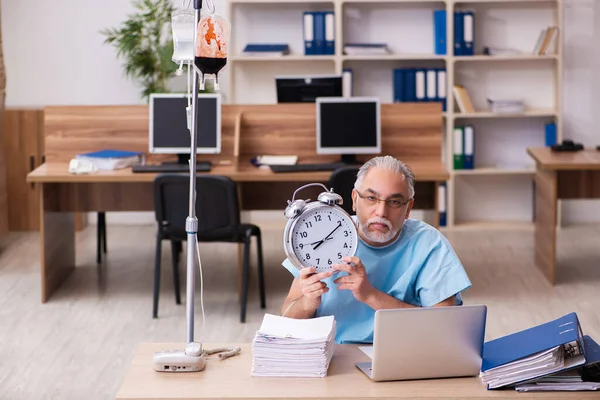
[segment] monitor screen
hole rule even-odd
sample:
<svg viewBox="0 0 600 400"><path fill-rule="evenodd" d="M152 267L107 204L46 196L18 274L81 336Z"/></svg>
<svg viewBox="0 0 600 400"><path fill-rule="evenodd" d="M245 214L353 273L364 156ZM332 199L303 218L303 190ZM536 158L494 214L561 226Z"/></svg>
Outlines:
<svg viewBox="0 0 600 400"><path fill-rule="evenodd" d="M375 154L381 152L380 104L379 98L365 97L350 97L348 98L317 98L316 110L317 154Z"/></svg>
<svg viewBox="0 0 600 400"><path fill-rule="evenodd" d="M153 154L174 154L189 153L191 144L190 131L188 130L186 108L188 104L188 98L187 94L160 93L162 94L151 94L149 101L149 152ZM219 154L221 150L221 102L219 94L198 94L198 111L197 154Z"/></svg>
<svg viewBox="0 0 600 400"><path fill-rule="evenodd" d="M326 75L322 76L281 76L276 78L277 103L301 103L310 102L314 103L318 97L339 97L343 96L342 87L342 75Z"/></svg>

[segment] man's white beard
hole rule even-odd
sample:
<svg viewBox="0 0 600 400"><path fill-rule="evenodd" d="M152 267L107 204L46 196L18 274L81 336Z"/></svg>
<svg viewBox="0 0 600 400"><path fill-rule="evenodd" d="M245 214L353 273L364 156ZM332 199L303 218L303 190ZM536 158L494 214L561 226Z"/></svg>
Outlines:
<svg viewBox="0 0 600 400"><path fill-rule="evenodd" d="M368 220L364 225L360 225L360 228L364 236L370 241L376 243L386 243L390 241L395 237L399 230L400 229L393 230L392 225L390 221L384 218L375 217ZM368 226L374 223L386 225L388 229L387 233L379 231L370 231Z"/></svg>

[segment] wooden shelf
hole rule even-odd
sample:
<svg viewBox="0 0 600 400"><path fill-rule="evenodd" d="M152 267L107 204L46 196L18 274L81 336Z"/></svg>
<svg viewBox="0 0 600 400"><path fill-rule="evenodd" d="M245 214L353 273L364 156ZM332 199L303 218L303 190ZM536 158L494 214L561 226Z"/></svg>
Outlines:
<svg viewBox="0 0 600 400"><path fill-rule="evenodd" d="M477 112L473 113L461 113L459 112L447 115L448 116L452 116L456 119L467 118L489 119L494 118L520 118L543 117L553 117L557 115L556 110L548 109L550 110L528 110L523 113L519 114L509 114L497 113L482 111Z"/></svg>
<svg viewBox="0 0 600 400"><path fill-rule="evenodd" d="M520 55L497 55L493 56L487 55L463 56L455 56L451 58L456 62L477 62L514 61L516 62L521 61L531 61L558 60L558 55L553 54L551 55L518 54Z"/></svg>
<svg viewBox="0 0 600 400"><path fill-rule="evenodd" d="M319 4L326 3L332 4L337 0L228 0L229 4L233 5L234 4L314 4L321 3Z"/></svg>
<svg viewBox="0 0 600 400"><path fill-rule="evenodd" d="M273 56L247 56L241 55L237 56L230 57L230 61L243 62L289 62L293 61L297 62L299 61L303 62L318 61L328 61L335 62L335 56L329 55L295 55Z"/></svg>
<svg viewBox="0 0 600 400"><path fill-rule="evenodd" d="M533 175L535 172L535 170L530 168L523 168L507 169L492 167L480 167L480 168L457 170L453 170L451 173L455 175Z"/></svg>
<svg viewBox="0 0 600 400"><path fill-rule="evenodd" d="M527 221L463 221L465 222L458 221L451 227L443 227L442 230L463 231L502 230L519 230L534 231L534 223Z"/></svg>
<svg viewBox="0 0 600 400"><path fill-rule="evenodd" d="M456 4L465 3L494 3L537 3L541 4L546 3L555 3L560 0L446 0L446 2Z"/></svg>
<svg viewBox="0 0 600 400"><path fill-rule="evenodd" d="M385 55L343 55L342 58L343 61L379 61L412 60L420 61L433 60L446 60L447 57L442 55L428 54L389 54Z"/></svg>

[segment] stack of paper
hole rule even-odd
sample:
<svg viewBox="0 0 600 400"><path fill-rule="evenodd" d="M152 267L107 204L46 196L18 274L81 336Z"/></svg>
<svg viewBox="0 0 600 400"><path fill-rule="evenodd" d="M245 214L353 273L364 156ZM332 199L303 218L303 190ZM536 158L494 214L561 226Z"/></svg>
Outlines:
<svg viewBox="0 0 600 400"><path fill-rule="evenodd" d="M137 152L118 150L108 149L99 151L76 155L77 159L87 160L96 166L100 170L113 170L125 168L135 165L139 165L145 162L145 154L142 152Z"/></svg>
<svg viewBox="0 0 600 400"><path fill-rule="evenodd" d="M541 376L554 373L565 369L564 349L561 345L553 348L519 360L514 362L499 366L480 373L480 377L484 383L488 384L490 389L496 388L520 382Z"/></svg>
<svg viewBox="0 0 600 400"><path fill-rule="evenodd" d="M505 100L499 100L487 99L490 111L495 113L504 114L517 114L525 112L525 106L522 100L513 100L509 99Z"/></svg>
<svg viewBox="0 0 600 400"><path fill-rule="evenodd" d="M261 327L256 333L253 342L253 362L251 376L287 377L325 377L334 351L334 341L336 330L336 325L333 316L322 317L309 319L296 319L265 314Z"/></svg>

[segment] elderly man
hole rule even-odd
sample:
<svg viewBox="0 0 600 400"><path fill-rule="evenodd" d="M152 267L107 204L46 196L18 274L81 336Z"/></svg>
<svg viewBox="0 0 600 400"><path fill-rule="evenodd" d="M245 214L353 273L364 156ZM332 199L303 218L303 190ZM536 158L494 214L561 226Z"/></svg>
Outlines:
<svg viewBox="0 0 600 400"><path fill-rule="evenodd" d="M336 343L372 343L375 311L381 309L462 305L460 293L471 286L469 278L447 239L435 228L421 221L408 218L414 203L414 175L408 166L391 156L384 156L371 159L360 168L352 195L359 239L355 256L344 258L344 263L332 265L334 270L317 274L315 268L308 267L298 271L287 259L282 263L295 277L281 311L286 317L305 318L333 315L337 323Z"/></svg>

